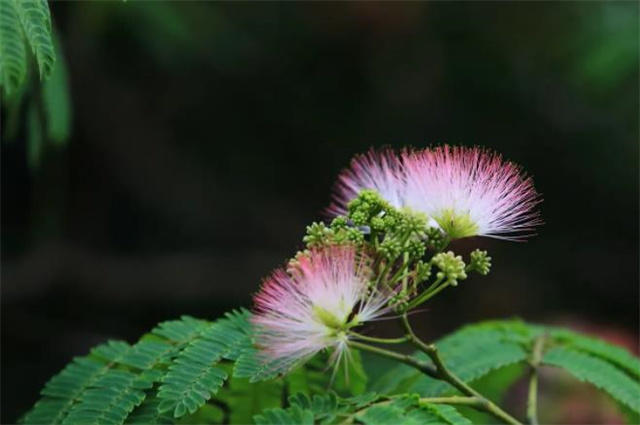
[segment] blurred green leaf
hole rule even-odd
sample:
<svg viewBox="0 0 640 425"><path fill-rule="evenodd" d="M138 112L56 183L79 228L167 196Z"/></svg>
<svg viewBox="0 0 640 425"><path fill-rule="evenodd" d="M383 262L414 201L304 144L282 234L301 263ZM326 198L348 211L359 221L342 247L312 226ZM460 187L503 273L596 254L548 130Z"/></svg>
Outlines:
<svg viewBox="0 0 640 425"><path fill-rule="evenodd" d="M46 79L50 75L56 59L54 47L51 36L51 18L49 8L46 0L15 0L19 18L26 37L36 58L41 79ZM11 0L3 0L4 3Z"/></svg>
<svg viewBox="0 0 640 425"><path fill-rule="evenodd" d="M46 80L43 85L43 103L47 126L47 138L56 145L61 146L66 143L70 135L71 123L72 117L70 96L68 82L68 74L64 58L58 38L54 34L54 43L56 54L58 59L54 65L49 79Z"/></svg>
<svg viewBox="0 0 640 425"><path fill-rule="evenodd" d="M26 52L23 33L19 18L17 4L12 0L2 0L0 3L0 83L4 89L6 94L10 95L23 84L26 73Z"/></svg>
<svg viewBox="0 0 640 425"><path fill-rule="evenodd" d="M40 112L38 111L37 104L32 100L31 100L28 107L27 116L27 144L26 148L27 152L27 163L32 170L36 169L40 163L43 151L43 146L44 142L42 128L42 120Z"/></svg>

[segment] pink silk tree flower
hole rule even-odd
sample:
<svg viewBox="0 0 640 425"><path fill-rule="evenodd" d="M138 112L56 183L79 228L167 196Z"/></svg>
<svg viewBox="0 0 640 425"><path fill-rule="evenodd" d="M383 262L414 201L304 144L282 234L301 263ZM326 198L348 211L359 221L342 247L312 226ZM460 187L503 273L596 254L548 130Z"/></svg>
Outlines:
<svg viewBox="0 0 640 425"><path fill-rule="evenodd" d="M384 294L379 290L370 288L369 281L372 275L367 258L357 253L355 247L347 244L314 250L299 257L288 273L282 269L277 270L265 280L259 292L254 299L254 315L252 321L256 329L256 343L267 368L273 368L275 373L284 373L324 349L333 348L331 360L336 366L346 353L350 328L379 317L389 311L388 302L392 294Z"/></svg>
<svg viewBox="0 0 640 425"><path fill-rule="evenodd" d="M487 236L500 239L519 240L526 238L536 226L542 224L536 206L542 200L534 187L532 179L524 174L519 166L511 162L504 161L500 154L478 147L451 147L447 145L418 151L405 150L402 154L402 159L405 183L405 202L408 207L426 214L431 218L452 238L460 238L472 236Z"/></svg>
<svg viewBox="0 0 640 425"><path fill-rule="evenodd" d="M333 197L334 201L327 211L330 216L346 215L348 203L353 199L364 189L374 189L388 202L395 208L400 208L404 206L404 195L405 187L401 161L397 154L389 148L378 151L372 149L365 154L356 155L352 160L349 168L342 171L333 190Z"/></svg>
<svg viewBox="0 0 640 425"><path fill-rule="evenodd" d="M364 189L374 189L395 208L409 208L414 211L424 213L429 219L429 224L440 228L452 239L474 236L485 236L502 239L520 240L530 236L534 228L542 223L535 207L542 200L534 187L532 179L524 174L518 165L504 160L499 154L482 148L455 147L445 146L419 150L405 150L399 155L390 150L378 151L371 150L367 154L356 156L349 167L340 174L334 195L334 202L328 211L332 215L346 214L348 202Z"/></svg>

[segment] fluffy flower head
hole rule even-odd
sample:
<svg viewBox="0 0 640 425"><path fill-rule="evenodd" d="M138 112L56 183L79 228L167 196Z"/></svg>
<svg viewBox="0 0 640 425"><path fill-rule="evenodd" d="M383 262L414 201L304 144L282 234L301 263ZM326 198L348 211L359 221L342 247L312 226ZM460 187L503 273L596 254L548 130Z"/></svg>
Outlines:
<svg viewBox="0 0 640 425"><path fill-rule="evenodd" d="M370 271L366 258L358 256L354 247L350 245L335 245L312 251L299 257L296 264L289 272L279 269L266 279L260 291L254 298L255 310L253 322L257 330L257 343L269 364L280 372L284 372L326 348L335 348L333 360L339 361L347 347L348 329L384 314L388 310L387 303L390 296L369 288Z"/></svg>
<svg viewBox="0 0 640 425"><path fill-rule="evenodd" d="M406 207L426 214L433 225L437 225L452 238L460 238L478 235L517 240L526 237L541 221L535 207L541 200L533 185L532 179L526 176L516 164L503 160L499 154L480 148L452 147L447 145L423 150L405 150L400 155L388 150L380 152L373 151L354 158L350 167L339 176L334 202L329 212L335 214L344 214L348 201L352 199L363 189L375 189L394 207Z"/></svg>
<svg viewBox="0 0 640 425"><path fill-rule="evenodd" d="M331 215L346 215L348 203L353 199L364 189L372 189L376 191L388 202L394 207L399 208L404 206L405 196L404 178L402 170L402 163L396 153L389 149L378 151L372 150L365 154L358 155L352 159L350 167L341 172L333 192L334 201L327 211Z"/></svg>

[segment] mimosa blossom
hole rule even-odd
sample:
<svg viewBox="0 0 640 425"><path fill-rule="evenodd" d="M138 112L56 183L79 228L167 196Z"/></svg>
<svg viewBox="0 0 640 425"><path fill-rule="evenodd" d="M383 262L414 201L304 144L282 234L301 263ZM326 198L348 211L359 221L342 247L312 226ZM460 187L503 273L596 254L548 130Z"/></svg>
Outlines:
<svg viewBox="0 0 640 425"><path fill-rule="evenodd" d="M280 372L285 372L294 366L308 359L321 350L329 348L333 349L332 360L337 363L346 352L350 328L381 316L388 311L389 295L369 288L369 280L372 276L367 259L356 254L356 248L350 246L330 246L299 257L296 264L289 272L279 269L266 279L260 291L255 297L255 313L252 319L257 331L256 343L266 361Z"/></svg>
<svg viewBox="0 0 640 425"><path fill-rule="evenodd" d="M454 147L444 146L420 150L406 150L398 155L388 150L378 152L374 151L355 157L349 168L343 171L339 177L333 205L329 210L333 215L346 211L348 202L362 189L375 189L394 207L407 207L425 214L452 238L462 238L476 235L515 240L526 238L541 221L536 206L542 200L534 187L532 179L524 174L518 165L505 160L498 154L482 148Z"/></svg>

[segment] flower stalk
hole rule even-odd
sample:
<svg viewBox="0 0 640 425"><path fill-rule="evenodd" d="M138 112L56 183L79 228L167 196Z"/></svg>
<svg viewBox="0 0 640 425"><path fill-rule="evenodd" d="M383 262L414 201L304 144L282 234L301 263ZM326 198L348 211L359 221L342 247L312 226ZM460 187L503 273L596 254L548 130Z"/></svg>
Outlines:
<svg viewBox="0 0 640 425"><path fill-rule="evenodd" d="M535 340L531 357L529 362L531 370L530 373L528 394L527 409L527 422L532 425L537 425L539 424L537 412L537 406L538 402L537 398L538 388L538 370L541 360L545 342L545 336L541 335Z"/></svg>
<svg viewBox="0 0 640 425"><path fill-rule="evenodd" d="M406 331L405 337L391 340L393 344L404 339L429 356L435 368L429 364L409 355L402 354L382 348L351 340L347 343L352 347L356 348L398 361L413 367L432 378L445 381L465 395L463 396L424 398L420 401L424 403L464 404L490 414L505 423L513 425L523 425L519 421L471 387L449 370L443 362L435 345L425 343L415 334L405 312L402 316L402 321ZM368 338L369 342L387 343L388 339Z"/></svg>
<svg viewBox="0 0 640 425"><path fill-rule="evenodd" d="M405 328L409 342L428 355L436 367L437 374L436 378L444 381L450 384L464 394L477 400L472 406L488 413L508 424L516 425L521 423L498 406L475 390L468 385L447 368L439 355L437 348L434 344L427 344L417 337L412 328L406 314L401 317Z"/></svg>

